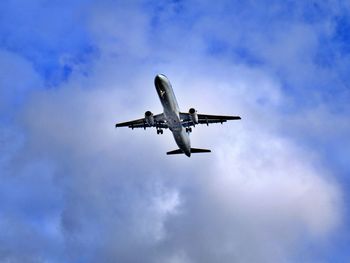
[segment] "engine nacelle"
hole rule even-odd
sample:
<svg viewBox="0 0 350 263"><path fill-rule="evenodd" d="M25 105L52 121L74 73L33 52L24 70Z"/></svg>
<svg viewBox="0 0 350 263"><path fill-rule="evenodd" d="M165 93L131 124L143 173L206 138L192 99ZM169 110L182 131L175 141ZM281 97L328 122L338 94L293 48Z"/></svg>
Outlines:
<svg viewBox="0 0 350 263"><path fill-rule="evenodd" d="M192 121L194 124L198 124L198 117L197 112L194 108L190 108L189 111L190 116Z"/></svg>
<svg viewBox="0 0 350 263"><path fill-rule="evenodd" d="M154 126L155 122L154 120L153 113L150 111L146 111L145 113L145 117L147 124L151 125L149 126Z"/></svg>

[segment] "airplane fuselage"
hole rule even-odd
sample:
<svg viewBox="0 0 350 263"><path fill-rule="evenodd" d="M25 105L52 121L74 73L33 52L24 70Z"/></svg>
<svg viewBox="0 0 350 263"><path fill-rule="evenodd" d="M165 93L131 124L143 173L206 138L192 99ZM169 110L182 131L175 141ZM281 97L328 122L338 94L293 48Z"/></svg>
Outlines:
<svg viewBox="0 0 350 263"><path fill-rule="evenodd" d="M155 86L160 100L163 107L163 113L169 128L173 134L175 140L179 148L189 157L191 154L191 145L189 135L184 128L181 123L180 116L179 112L180 112L178 104L176 98L169 80L168 80L166 76L160 74L155 77Z"/></svg>
<svg viewBox="0 0 350 263"><path fill-rule="evenodd" d="M127 127L132 129L137 128L142 128L144 129L153 127L157 129L157 134L163 134L163 129L169 128L173 135L176 143L180 149L173 150L166 153L167 155L184 154L190 157L192 153L208 153L212 151L210 149L196 148L192 148L189 135L192 131L192 127L194 127L198 124L204 124L208 125L214 123L223 123L229 120L240 120L241 116L218 115L202 114L198 114L196 109L192 107L188 112L180 112L180 110L171 84L167 77L162 74L157 74L154 80L154 83L160 100L163 107L163 113L153 115L153 113L149 110L144 113L144 117L134 120L124 122L116 123L114 127Z"/></svg>

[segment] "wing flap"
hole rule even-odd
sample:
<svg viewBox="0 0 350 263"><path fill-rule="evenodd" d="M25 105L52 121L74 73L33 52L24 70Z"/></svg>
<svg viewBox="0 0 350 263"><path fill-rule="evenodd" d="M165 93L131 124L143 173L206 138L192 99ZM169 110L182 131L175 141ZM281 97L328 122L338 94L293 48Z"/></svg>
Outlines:
<svg viewBox="0 0 350 263"><path fill-rule="evenodd" d="M134 128L147 128L152 127L147 123L145 118L141 118L136 120L126 122L118 123L114 126L117 128L118 127L128 127L133 129ZM166 125L165 119L163 113L161 114L154 115L155 124L154 127L163 128L168 128L167 123Z"/></svg>
<svg viewBox="0 0 350 263"><path fill-rule="evenodd" d="M126 122L118 123L114 126L117 128L118 127L126 127L133 128L133 127L142 125L143 128L145 124L147 128L148 126L149 128L149 126L146 122L144 118L141 119L139 119L131 121Z"/></svg>
<svg viewBox="0 0 350 263"><path fill-rule="evenodd" d="M233 116L217 115L210 115L202 114L198 114L198 119L201 120L227 120L225 121L230 120L239 120L242 118L239 116Z"/></svg>
<svg viewBox="0 0 350 263"><path fill-rule="evenodd" d="M215 123L221 123L221 124L228 121L229 120L240 120L241 118L240 116L236 116L216 115L212 115L202 114L198 114L198 124L207 124L207 125ZM182 121L182 125L185 127L190 127L196 125L193 122L189 113L180 113L180 117Z"/></svg>

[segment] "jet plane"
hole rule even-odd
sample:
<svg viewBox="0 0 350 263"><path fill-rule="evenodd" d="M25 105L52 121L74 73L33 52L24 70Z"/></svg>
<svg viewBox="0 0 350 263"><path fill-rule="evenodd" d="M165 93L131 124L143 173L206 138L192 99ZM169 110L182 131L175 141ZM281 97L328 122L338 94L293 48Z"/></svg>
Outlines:
<svg viewBox="0 0 350 263"><path fill-rule="evenodd" d="M147 129L145 128L155 127L158 134L163 134L163 130L168 128L173 134L175 141L179 148L179 149L167 152L168 155L179 154L184 154L189 157L190 157L192 153L199 153L212 152L208 149L191 148L190 138L189 135L192 131L192 126L199 124L204 124L208 125L214 123L221 123L231 120L240 120L241 116L227 116L217 115L197 114L197 112L194 108L190 108L188 113L180 111L171 83L166 76L162 74L157 74L154 81L156 90L163 108L163 113L154 115L151 111L146 111L143 118L127 122L117 123L114 127L128 127L132 129L139 128Z"/></svg>

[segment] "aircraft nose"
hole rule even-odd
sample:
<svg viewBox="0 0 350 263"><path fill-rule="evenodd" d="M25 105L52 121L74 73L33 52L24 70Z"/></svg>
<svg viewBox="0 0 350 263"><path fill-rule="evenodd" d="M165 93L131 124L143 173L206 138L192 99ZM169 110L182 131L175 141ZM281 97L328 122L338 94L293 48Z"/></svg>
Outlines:
<svg viewBox="0 0 350 263"><path fill-rule="evenodd" d="M156 86L160 84L161 80L160 75L156 75L154 82Z"/></svg>
<svg viewBox="0 0 350 263"><path fill-rule="evenodd" d="M159 84L163 82L164 80L165 82L165 76L161 74L157 74L159 75L156 75L155 80L155 84L159 83Z"/></svg>

